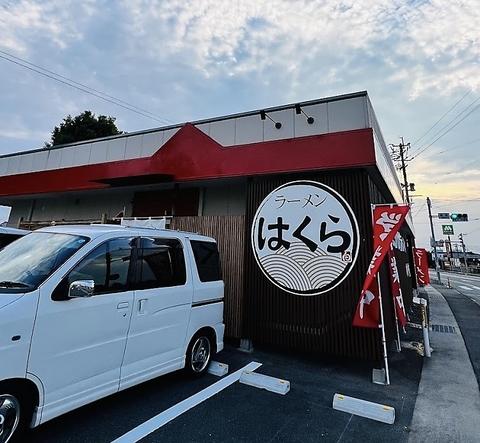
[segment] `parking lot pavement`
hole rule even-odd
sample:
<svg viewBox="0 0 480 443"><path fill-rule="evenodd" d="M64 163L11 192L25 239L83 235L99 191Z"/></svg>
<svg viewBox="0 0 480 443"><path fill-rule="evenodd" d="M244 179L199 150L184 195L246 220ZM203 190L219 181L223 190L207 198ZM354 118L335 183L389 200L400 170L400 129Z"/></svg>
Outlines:
<svg viewBox="0 0 480 443"><path fill-rule="evenodd" d="M254 360L264 363L256 372L282 378L291 381L291 392L283 396L241 384L237 382L144 438L142 442L161 442L290 441L343 441L402 442L407 440L423 361L414 351L405 350L401 353L391 353L391 387L371 384L371 368L370 364L328 360L262 350L246 355L229 346L215 358L230 365L230 373ZM32 432L31 439L36 442L110 442L166 409L219 380L210 374L198 379L186 378L181 371L159 378L79 409L42 426ZM395 425L388 425L333 410L332 405L333 396L336 392L392 406L396 409Z"/></svg>

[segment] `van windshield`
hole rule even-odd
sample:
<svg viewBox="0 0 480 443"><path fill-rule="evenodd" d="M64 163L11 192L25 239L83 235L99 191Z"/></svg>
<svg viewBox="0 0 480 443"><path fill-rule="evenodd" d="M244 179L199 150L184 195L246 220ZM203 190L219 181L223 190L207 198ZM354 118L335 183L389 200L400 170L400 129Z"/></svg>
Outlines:
<svg viewBox="0 0 480 443"><path fill-rule="evenodd" d="M0 251L0 292L21 292L30 291L36 288L44 281L70 257L90 240L86 237L60 233L33 232L13 242Z"/></svg>

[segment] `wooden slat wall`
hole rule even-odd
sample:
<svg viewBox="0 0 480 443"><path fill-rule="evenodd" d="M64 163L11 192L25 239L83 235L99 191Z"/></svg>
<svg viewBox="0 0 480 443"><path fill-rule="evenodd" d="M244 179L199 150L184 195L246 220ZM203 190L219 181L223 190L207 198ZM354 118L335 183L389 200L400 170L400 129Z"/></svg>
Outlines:
<svg viewBox="0 0 480 443"><path fill-rule="evenodd" d="M245 216L190 216L188 217L174 217L171 222L170 228L176 230L190 231L213 237L217 240L222 266L223 277L225 284L225 296L224 319L226 327L225 336L233 338L242 338L244 278L245 226Z"/></svg>
<svg viewBox="0 0 480 443"><path fill-rule="evenodd" d="M246 244L245 289L245 336L257 343L312 352L378 361L381 357L381 345L379 331L375 329L359 328L352 327L352 319L360 295L363 282L372 252L372 233L370 199L367 173L363 170L350 170L348 171L322 172L258 177L251 178L247 188L247 208L246 229L249 236L254 214L265 196L277 187L287 182L302 179L319 181L337 190L350 204L358 220L360 232L360 249L356 264L349 275L339 286L324 294L309 297L290 294L277 288L263 275L255 261L250 243Z"/></svg>

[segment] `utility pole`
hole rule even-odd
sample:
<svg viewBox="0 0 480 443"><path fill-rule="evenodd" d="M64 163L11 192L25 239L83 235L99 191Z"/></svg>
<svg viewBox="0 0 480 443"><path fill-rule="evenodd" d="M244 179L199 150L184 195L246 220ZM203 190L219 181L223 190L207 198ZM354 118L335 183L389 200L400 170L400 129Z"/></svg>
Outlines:
<svg viewBox="0 0 480 443"><path fill-rule="evenodd" d="M466 253L466 249L465 244L463 238L464 233L460 233L459 236L459 240L460 240L463 253L463 255L465 266L466 273L468 274L469 270L468 265Z"/></svg>
<svg viewBox="0 0 480 443"><path fill-rule="evenodd" d="M437 277L439 284L441 284L441 280L439 264L438 256L437 252L435 235L434 230L432 217L431 208L431 201L429 197L427 197L427 204L429 217L431 232L431 234L433 242L433 246L435 262Z"/></svg>
<svg viewBox="0 0 480 443"><path fill-rule="evenodd" d="M392 159L399 162L398 169L402 171L402 175L403 179L402 187L404 190L404 199L407 204L410 205L410 199L409 192L410 190L414 191L414 183L409 183L408 180L406 170L407 166L407 162L411 160L408 156L408 151L410 147L410 143L405 144L402 136L401 139L401 143L397 145L391 144L392 152Z"/></svg>

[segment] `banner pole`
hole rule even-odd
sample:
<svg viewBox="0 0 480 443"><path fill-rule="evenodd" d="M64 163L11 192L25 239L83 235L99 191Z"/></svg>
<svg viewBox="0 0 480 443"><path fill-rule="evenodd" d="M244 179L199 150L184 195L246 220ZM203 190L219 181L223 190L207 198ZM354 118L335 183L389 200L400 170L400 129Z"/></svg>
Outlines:
<svg viewBox="0 0 480 443"><path fill-rule="evenodd" d="M380 314L381 320L382 339L384 359L385 370L386 380L386 385L390 385L389 367L388 362L388 358L386 340L383 309L382 294L380 277L380 273L378 273L377 278L379 293Z"/></svg>
<svg viewBox="0 0 480 443"><path fill-rule="evenodd" d="M399 328L397 312L396 308L397 308L396 304L397 302L395 299L395 295L393 298L393 306L395 318L395 322L397 338L397 344L396 349L397 347L397 352L401 352L401 346ZM393 243L391 246L391 250L394 255ZM398 273L398 269L395 261L395 266L397 269Z"/></svg>
<svg viewBox="0 0 480 443"><path fill-rule="evenodd" d="M377 274L377 280L379 295L380 315L381 325L380 325L382 332L382 340L384 360L385 372L385 384L390 386L390 381L388 359L385 330L383 309L382 294L380 276L380 268ZM372 204L371 206L372 226L372 231L374 230L375 222L374 216L374 212L376 205Z"/></svg>

